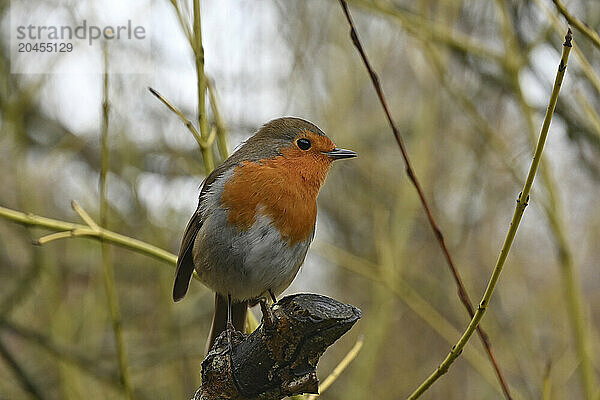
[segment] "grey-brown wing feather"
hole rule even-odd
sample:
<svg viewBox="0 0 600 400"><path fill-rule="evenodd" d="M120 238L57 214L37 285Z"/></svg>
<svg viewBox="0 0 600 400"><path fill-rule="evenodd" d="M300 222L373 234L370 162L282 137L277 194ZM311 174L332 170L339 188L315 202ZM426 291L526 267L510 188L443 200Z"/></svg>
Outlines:
<svg viewBox="0 0 600 400"><path fill-rule="evenodd" d="M180 301L186 294L194 271L193 252L194 243L198 232L202 226L203 222L203 217L200 205L203 196L209 189L211 184L224 172L238 163L240 158L240 154L234 154L218 167L207 177L203 183L199 199L199 204L195 212L192 216L186 228L178 256L175 280L173 290L173 297L174 301Z"/></svg>
<svg viewBox="0 0 600 400"><path fill-rule="evenodd" d="M178 257L177 262L176 274L173 289L173 297L174 301L179 301L184 297L188 289L191 278L194 270L194 266L192 254L193 245L198 231L202 225L202 219L199 207L189 221L185 231Z"/></svg>

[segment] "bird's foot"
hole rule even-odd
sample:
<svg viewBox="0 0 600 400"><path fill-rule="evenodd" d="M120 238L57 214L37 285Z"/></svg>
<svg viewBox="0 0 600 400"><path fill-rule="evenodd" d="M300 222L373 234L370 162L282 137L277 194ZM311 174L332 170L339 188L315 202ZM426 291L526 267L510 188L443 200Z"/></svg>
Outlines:
<svg viewBox="0 0 600 400"><path fill-rule="evenodd" d="M272 303L276 303L277 301L276 297L274 293L270 288L268 291L268 292L271 298L272 302Z"/></svg>
<svg viewBox="0 0 600 400"><path fill-rule="evenodd" d="M227 347L230 355L231 354L233 353L233 343L232 336L237 333L237 332L234 326L231 321L228 321L226 327Z"/></svg>
<svg viewBox="0 0 600 400"><path fill-rule="evenodd" d="M266 328L268 329L273 328L276 326L276 320L273 314L273 312L272 308L268 305L266 300L265 298L261 298L260 300L260 304L261 310L263 317L263 322Z"/></svg>

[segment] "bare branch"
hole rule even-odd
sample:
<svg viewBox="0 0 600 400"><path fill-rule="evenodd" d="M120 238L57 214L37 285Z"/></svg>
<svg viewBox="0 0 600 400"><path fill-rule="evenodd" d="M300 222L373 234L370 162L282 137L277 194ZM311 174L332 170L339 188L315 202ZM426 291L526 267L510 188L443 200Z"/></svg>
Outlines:
<svg viewBox="0 0 600 400"><path fill-rule="evenodd" d="M572 33L569 29L565 38L562 54L549 103L532 161L523 189L519 195L514 213L499 256L486 289L475 314L467 328L459 340L452 348L448 355L440 365L411 395L408 399L413 400L418 398L436 381L447 372L450 366L459 356L481 320L484 316L515 238L521 220L528 202L533 182L541 160L551 121L558 98L559 93L566 70L568 58L572 47Z"/></svg>
<svg viewBox="0 0 600 400"><path fill-rule="evenodd" d="M458 294L461 301L472 319L474 315L474 308L451 256L444 239L442 232L435 219L416 175L413 169L405 146L401 135L391 115L378 77L371 65L360 40L348 7L345 0L340 0L340 2L349 25L350 25L350 36L362 59L367 69L397 143L401 151L404 161L407 175L414 186L417 192L425 212L430 225L441 248L454 279L458 289ZM511 399L510 391L491 349L491 345L488 335L481 327L477 326L477 330L480 338L485 348L489 358L495 370L500 384L507 399Z"/></svg>

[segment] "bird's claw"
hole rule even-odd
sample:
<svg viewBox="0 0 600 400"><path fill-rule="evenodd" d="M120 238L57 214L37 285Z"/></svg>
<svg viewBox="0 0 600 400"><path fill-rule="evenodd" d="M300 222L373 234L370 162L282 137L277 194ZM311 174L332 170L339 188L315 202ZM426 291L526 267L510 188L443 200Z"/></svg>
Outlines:
<svg viewBox="0 0 600 400"><path fill-rule="evenodd" d="M276 324L272 309L271 308L267 303L266 299L265 298L261 298L260 303L261 310L263 317L263 321L266 328L270 328L275 327Z"/></svg>
<svg viewBox="0 0 600 400"><path fill-rule="evenodd" d="M234 326L231 322L232 321L228 321L226 327L227 344L229 353L232 354L233 352L233 344L232 337L236 332L236 330Z"/></svg>

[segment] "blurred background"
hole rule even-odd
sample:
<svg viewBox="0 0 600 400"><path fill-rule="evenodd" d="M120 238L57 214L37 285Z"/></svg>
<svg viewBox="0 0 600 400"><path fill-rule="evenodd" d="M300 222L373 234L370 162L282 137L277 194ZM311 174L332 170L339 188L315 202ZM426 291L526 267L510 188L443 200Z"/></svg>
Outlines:
<svg viewBox="0 0 600 400"><path fill-rule="evenodd" d="M9 1L0 1L0 206L59 220L84 223L69 205L74 199L98 224L176 254L212 156L214 166L268 120L285 115L301 116L317 124L340 146L358 151L360 158L334 165L320 195L316 238L302 269L287 293L317 292L362 308L364 318L322 357L317 373L324 380L362 334L365 344L356 358L322 397L326 399L394 399L406 397L437 367L470 321L414 189L406 177L401 156L365 69L349 37L348 26L337 1L201 1L200 8L205 77L210 84L199 115L197 48L193 2L154 0L147 29L152 49L106 55L109 71L121 64L149 63L146 73L102 74L104 62L100 51L60 74L11 74ZM550 0L481 2L472 0L382 1L354 0L349 2L360 36L383 85L392 114L405 139L414 167L472 300L476 305L489 279L524 180L551 91L567 23ZM182 303L172 303L173 262L85 238L61 238L36 247L31 242L55 231L14 224L3 210L0 222L0 399L190 398L200 383L199 371L212 314L213 294L196 280ZM600 345L600 49L574 29L575 44L530 202L483 324L514 399L599 399ZM474 334L461 357L423 397L427 399L503 399L496 375L478 338ZM83 11L65 1L15 1L23 14L68 9L60 18L76 25ZM214 128L217 139L203 150L180 119L146 89L151 85L201 129L205 139ZM565 6L597 32L600 25L600 3L593 0L568 0ZM95 1L93 9L111 13L111 2ZM127 391L122 388L120 371L127 371ZM133 5L123 6L119 15L136 12ZM122 322L113 327L117 310Z"/></svg>

